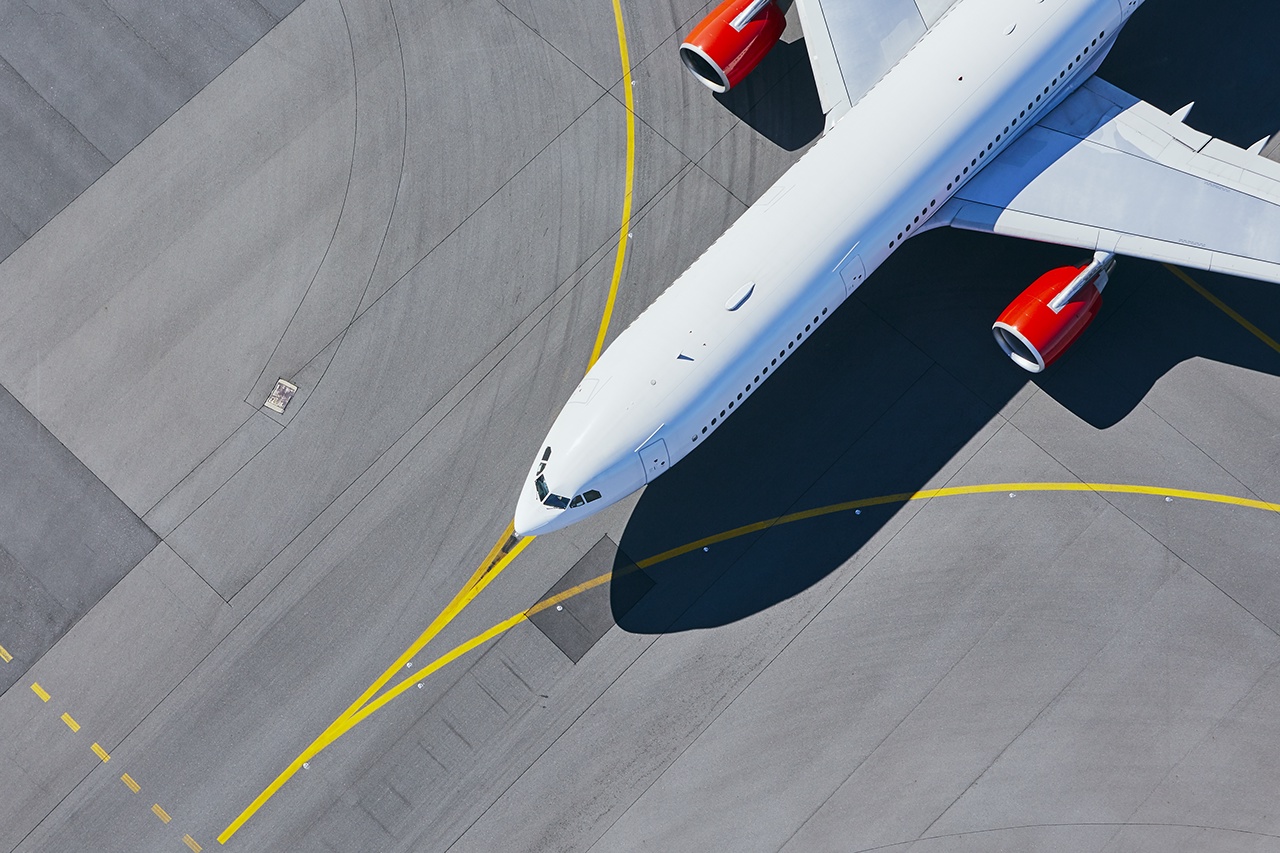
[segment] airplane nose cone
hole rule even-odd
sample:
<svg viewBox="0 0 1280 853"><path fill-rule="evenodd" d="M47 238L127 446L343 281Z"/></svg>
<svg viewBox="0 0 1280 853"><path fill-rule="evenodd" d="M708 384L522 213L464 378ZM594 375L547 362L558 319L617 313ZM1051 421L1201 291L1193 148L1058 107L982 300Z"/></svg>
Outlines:
<svg viewBox="0 0 1280 853"><path fill-rule="evenodd" d="M514 527L515 535L522 538L535 533L538 526L537 512L543 508L530 500L522 493L517 503L514 519Z"/></svg>
<svg viewBox="0 0 1280 853"><path fill-rule="evenodd" d="M527 480L517 502L514 520L515 534L520 537L541 534L564 512L549 508L538 501L531 482Z"/></svg>

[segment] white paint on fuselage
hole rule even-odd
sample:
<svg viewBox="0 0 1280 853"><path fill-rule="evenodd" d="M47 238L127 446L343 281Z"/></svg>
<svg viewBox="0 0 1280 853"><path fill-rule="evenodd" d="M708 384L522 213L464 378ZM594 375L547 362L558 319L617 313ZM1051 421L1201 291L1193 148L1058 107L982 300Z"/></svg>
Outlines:
<svg viewBox="0 0 1280 853"><path fill-rule="evenodd" d="M562 511L539 504L534 485L542 449L521 491L515 525L521 535L557 530L631 494L646 483L646 469L636 451L657 437L665 441L669 467L696 448L862 281L846 284L839 271L844 259L858 257L868 276L989 159L1087 78L1104 57L1124 19L1130 0L961 0L834 127L609 346L587 376L596 382L586 402L567 402L542 445L554 451L543 472L550 492L571 498L594 488L604 498ZM751 281L753 293L737 310L726 310L726 300Z"/></svg>

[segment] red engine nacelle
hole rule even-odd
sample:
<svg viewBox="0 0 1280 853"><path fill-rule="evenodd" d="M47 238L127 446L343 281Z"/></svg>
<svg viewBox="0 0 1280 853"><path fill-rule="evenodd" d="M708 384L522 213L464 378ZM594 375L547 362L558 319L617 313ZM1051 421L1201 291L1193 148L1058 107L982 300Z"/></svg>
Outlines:
<svg viewBox="0 0 1280 853"><path fill-rule="evenodd" d="M763 58L779 39L785 27L785 16L774 0L725 0L695 27L680 47L680 57L685 66L703 83L715 92L725 92L742 80Z"/></svg>
<svg viewBox="0 0 1280 853"><path fill-rule="evenodd" d="M993 326L992 331L1002 350L1019 366L1037 374L1054 362L1081 334L1101 308L1101 294L1114 263L1113 255L1098 253L1092 262L1078 267L1068 266L1055 269L1041 276L1004 310Z"/></svg>

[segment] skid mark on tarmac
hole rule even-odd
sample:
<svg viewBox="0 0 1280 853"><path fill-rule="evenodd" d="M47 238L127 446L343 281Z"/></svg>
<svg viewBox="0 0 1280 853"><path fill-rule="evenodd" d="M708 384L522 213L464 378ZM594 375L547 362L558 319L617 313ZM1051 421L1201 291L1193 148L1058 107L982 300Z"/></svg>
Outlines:
<svg viewBox="0 0 1280 853"><path fill-rule="evenodd" d="M477 596L535 537L515 538L513 524L509 526L469 580L413 644L283 771L254 800L217 838L224 845L254 813L309 760L342 735L388 702L445 665L512 628L536 609L517 614L453 649L413 675L402 680L375 698L376 694ZM620 0L612 0L620 56L625 107L626 135L625 176L622 214L614 268L604 310L588 365L588 371L603 350L624 266L632 212L635 163L635 120L630 61Z"/></svg>

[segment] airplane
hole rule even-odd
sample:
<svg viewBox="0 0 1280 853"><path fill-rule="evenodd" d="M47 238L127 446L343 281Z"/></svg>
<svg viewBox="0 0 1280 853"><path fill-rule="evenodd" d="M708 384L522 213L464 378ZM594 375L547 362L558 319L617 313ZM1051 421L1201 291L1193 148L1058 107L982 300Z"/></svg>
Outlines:
<svg viewBox="0 0 1280 853"><path fill-rule="evenodd" d="M1094 253L1087 263L1048 271L1011 302L992 327L996 342L1015 365L1038 373L1058 359L1095 317L1118 254L1280 283L1280 165L1259 155L1268 138L1242 150L1185 125L1191 104L1171 116L1094 76L1139 0L913 0L883 0L876 8L906 7L929 27L889 68L867 70L868 36L892 32L883 20L868 20L873 3L795 0L826 121L824 135L607 348L565 403L531 465L516 504L516 536L545 534L590 516L645 486L699 446L892 254L918 233L943 226L1058 243ZM726 0L694 28L679 49L682 62L708 89L723 93L739 83L781 38L786 16L776 0Z"/></svg>

